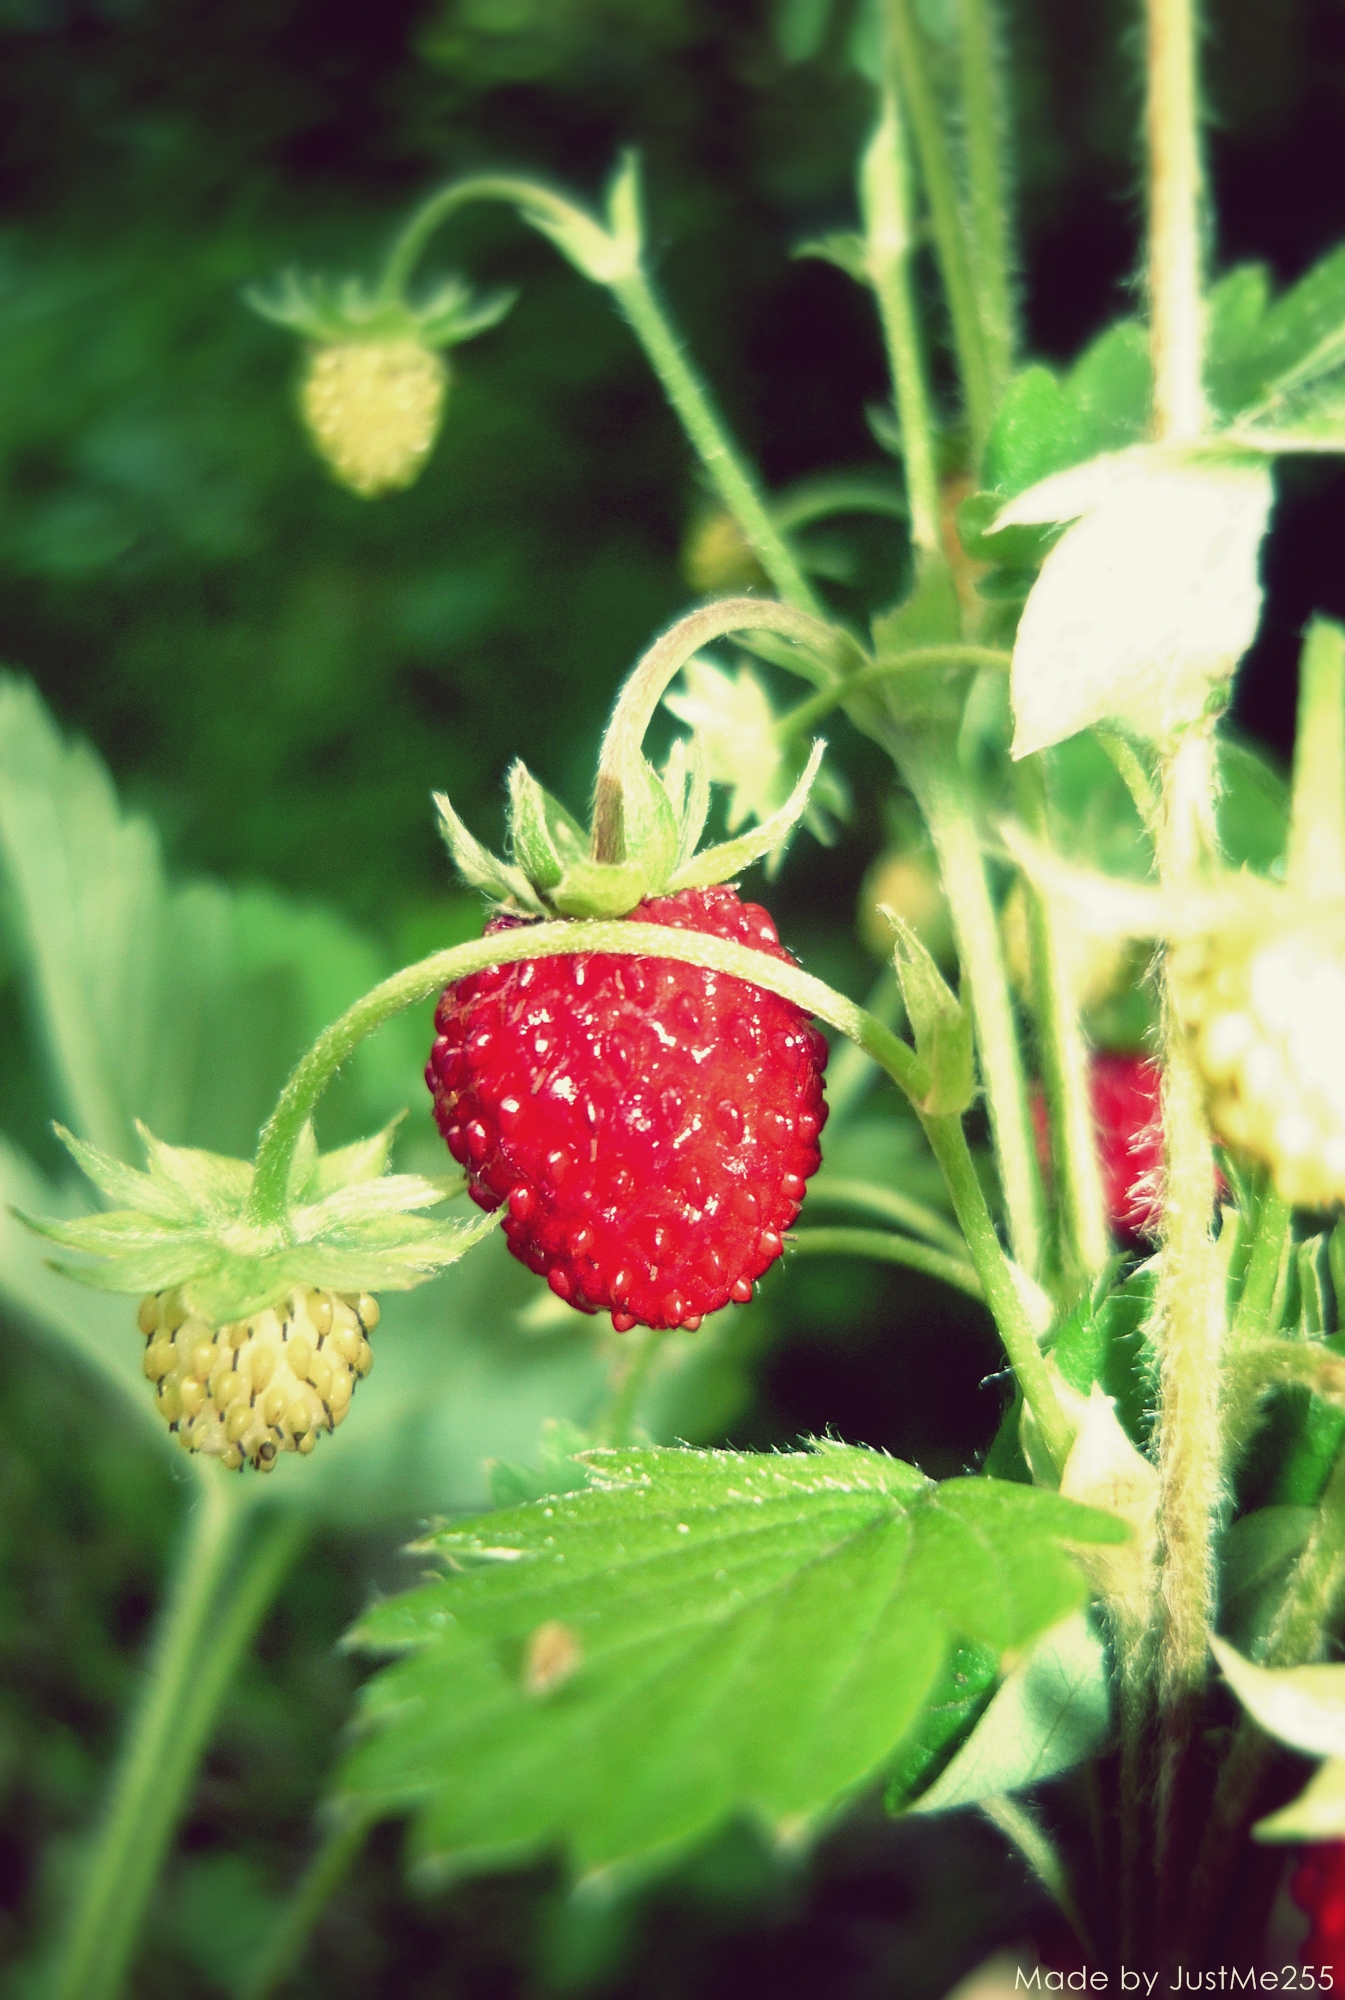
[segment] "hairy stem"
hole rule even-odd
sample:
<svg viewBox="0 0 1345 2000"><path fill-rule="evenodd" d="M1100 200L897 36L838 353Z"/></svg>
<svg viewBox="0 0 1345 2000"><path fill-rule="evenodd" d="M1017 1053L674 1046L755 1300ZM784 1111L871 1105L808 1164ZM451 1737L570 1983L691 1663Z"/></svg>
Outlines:
<svg viewBox="0 0 1345 2000"><path fill-rule="evenodd" d="M1060 1213L1062 1260L1072 1293L1080 1294L1105 1267L1112 1252L1092 1106L1088 1053L1067 971L1059 918L1047 895L1024 874L1038 1041L1055 1170L1055 1194ZM1030 757L1016 767L1019 805L1030 834L1044 847L1050 842L1049 811L1040 758Z"/></svg>
<svg viewBox="0 0 1345 2000"><path fill-rule="evenodd" d="M1164 1190L1162 1256L1153 1327L1159 1357L1160 1405L1157 1433L1163 1536L1159 1678L1162 1741L1159 1785L1160 1867L1181 1835L1178 1819L1184 1770L1192 1747L1199 1693L1203 1687L1214 1599L1213 1541L1224 1481L1220 1383L1226 1310L1222 1267L1211 1231L1217 1177L1201 1078L1178 1018L1169 961L1165 961L1163 977L1163 1078ZM1193 731L1165 758L1157 851L1161 883L1178 894L1191 885L1209 841L1212 818L1212 737Z"/></svg>
<svg viewBox="0 0 1345 2000"><path fill-rule="evenodd" d="M202 1494L189 1520L175 1578L161 1615L149 1675L113 1784L108 1811L96 1843L50 1989L50 2000L113 2000L120 1991L148 1903L228 1684L296 1549L300 1526L286 1517L259 1528L225 1594L225 1583L251 1515L220 1477L202 1482Z"/></svg>
<svg viewBox="0 0 1345 2000"><path fill-rule="evenodd" d="M825 681L840 670L832 656L859 651L855 643L837 628L794 607L745 596L714 601L678 621L648 649L624 683L602 744L597 774L593 823L593 857L601 862L624 859L623 800L627 776L663 694L676 675L703 646L736 631L766 630L798 642L797 672L811 679Z"/></svg>
<svg viewBox="0 0 1345 2000"><path fill-rule="evenodd" d="M1044 1255L1043 1197L1025 1076L995 908L992 901L971 804L952 746L939 740L903 737L891 747L924 815L936 852L952 915L960 964L970 1000L1013 1254L1032 1278L1040 1276Z"/></svg>
<svg viewBox="0 0 1345 2000"><path fill-rule="evenodd" d="M775 731L782 741L806 732L826 715L869 688L923 668L958 667L1008 669L1012 655L997 648L957 642L911 648L863 668L822 689L779 718Z"/></svg>
<svg viewBox="0 0 1345 2000"><path fill-rule="evenodd" d="M978 462L994 416L994 397L965 226L959 203L953 161L910 0L885 0L890 53L914 135L923 183L929 203L935 247L947 299L970 434L973 460Z"/></svg>
<svg viewBox="0 0 1345 2000"><path fill-rule="evenodd" d="M731 515L777 591L786 602L816 614L823 608L770 514L743 457L693 365L689 361L645 272L640 267L610 285L702 464Z"/></svg>
<svg viewBox="0 0 1345 2000"><path fill-rule="evenodd" d="M644 1329L642 1336L632 1342L630 1334L618 1336L627 1350L605 1414L597 1426L602 1442L612 1447L630 1444L637 1411L652 1369L663 1347L668 1329Z"/></svg>
<svg viewBox="0 0 1345 2000"><path fill-rule="evenodd" d="M975 1268L964 1259L895 1233L855 1227L819 1226L799 1230L789 1242L792 1254L852 1256L903 1266L930 1275L979 1300L985 1295Z"/></svg>
<svg viewBox="0 0 1345 2000"><path fill-rule="evenodd" d="M271 2000L300 1962L306 1944L319 1918L365 1843L377 1815L371 1810L347 1804L330 1822L328 1829L281 1913L260 1960L239 1995L239 2000Z"/></svg>
<svg viewBox="0 0 1345 2000"><path fill-rule="evenodd" d="M450 185L424 203L400 235L387 262L378 293L386 300L398 299L433 233L455 212L474 201L503 201L516 206L522 219L549 236L585 276L608 287L620 305L715 488L780 595L800 608L816 612L822 608L765 504L747 464L685 352L643 268L637 244L608 231L590 212L537 182L510 176L477 176Z"/></svg>
<svg viewBox="0 0 1345 2000"><path fill-rule="evenodd" d="M902 445L902 458L910 510L911 541L916 550L931 552L939 547L939 499L934 430L910 272L914 238L910 176L898 97L894 86L883 89L881 120L861 163L860 196L865 228L866 262L878 304L888 355Z"/></svg>
<svg viewBox="0 0 1345 2000"><path fill-rule="evenodd" d="M1148 280L1154 384L1154 429L1160 442L1183 442L1200 436L1207 420L1203 384L1202 222L1203 180L1200 151L1197 70L1197 17L1195 0L1146 0L1146 132L1149 172L1149 215Z"/></svg>
<svg viewBox="0 0 1345 2000"><path fill-rule="evenodd" d="M1073 1429L1057 1397L1031 1321L997 1237L959 1117L925 1117L921 1120L945 1179L966 1244L1014 1372L1057 1470L1063 1469L1073 1440Z"/></svg>
<svg viewBox="0 0 1345 2000"><path fill-rule="evenodd" d="M1014 350L1014 315L1010 284L1010 225L1003 169L1004 114L998 74L997 27L992 0L959 0L960 77L966 150L973 277L983 331L987 367L993 392L997 397L1009 379Z"/></svg>
<svg viewBox="0 0 1345 2000"><path fill-rule="evenodd" d="M941 1215L897 1189L859 1179L831 1175L825 1171L811 1186L809 1197L810 1214L819 1207L835 1205L860 1209L895 1225L904 1231L921 1236L959 1258L964 1246L959 1232Z"/></svg>

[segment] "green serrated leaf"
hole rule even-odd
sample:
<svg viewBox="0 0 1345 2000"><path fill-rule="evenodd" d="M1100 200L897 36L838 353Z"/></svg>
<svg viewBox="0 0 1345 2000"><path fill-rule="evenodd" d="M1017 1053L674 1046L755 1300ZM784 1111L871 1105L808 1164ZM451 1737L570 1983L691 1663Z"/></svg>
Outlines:
<svg viewBox="0 0 1345 2000"><path fill-rule="evenodd" d="M346 1789L386 1801L415 1802L419 1852L438 1864L477 1865L561 1839L582 1868L664 1851L745 1809L779 1825L806 1821L879 1768L909 1724L957 1633L1000 1650L1024 1644L1082 1600L1086 1590L1061 1543L1123 1538L1119 1523L1030 1489L968 1479L934 1487L913 1469L873 1452L829 1445L804 1455L620 1449L586 1454L592 1485L433 1539L453 1574L375 1608L356 1631L355 1643L407 1654L372 1681L365 1702L366 1737L345 1768ZM552 1678L539 1668L542 1658L563 1663Z"/></svg>
<svg viewBox="0 0 1345 2000"><path fill-rule="evenodd" d="M1307 1506L1267 1506L1255 1510L1234 1522L1224 1536L1220 1554L1220 1623L1223 1637L1242 1653L1251 1653L1264 1636L1278 1610L1289 1571L1305 1545L1315 1519L1315 1510Z"/></svg>
<svg viewBox="0 0 1345 2000"><path fill-rule="evenodd" d="M1022 1790L1072 1768L1103 1751L1111 1728L1110 1668L1105 1646L1087 1615L1079 1611L1040 1638L996 1693L967 1740L942 1773L909 1809L921 1813L946 1811Z"/></svg>
<svg viewBox="0 0 1345 2000"><path fill-rule="evenodd" d="M1089 427L1076 399L1049 368L1037 363L1015 375L1004 393L985 450L982 473L984 487L1005 497L1022 493L1054 473L1083 461L1090 453Z"/></svg>

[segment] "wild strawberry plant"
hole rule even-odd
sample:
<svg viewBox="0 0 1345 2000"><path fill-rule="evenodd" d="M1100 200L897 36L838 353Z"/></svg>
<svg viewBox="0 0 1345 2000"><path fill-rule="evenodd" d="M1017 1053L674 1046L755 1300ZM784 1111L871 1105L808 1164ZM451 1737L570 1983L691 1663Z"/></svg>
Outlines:
<svg viewBox="0 0 1345 2000"><path fill-rule="evenodd" d="M360 1450L405 1454L437 1363L423 1341L401 1402L365 1409L411 1335L372 1295L412 1290L448 1265L469 1311L471 1270L502 1238L561 1305L612 1327L575 1373L610 1371L605 1402L557 1393L548 1415L586 1415L496 1507L431 1532L432 1580L369 1611L352 1638L374 1660L307 1918L378 1817L408 1817L414 1857L439 1871L499 1866L548 1849L619 1884L649 1875L736 1814L799 1841L874 1786L895 1814L981 1808L1042 1879L1096 1970L1200 1968L1256 1948L1276 1879L1250 1843L1345 1838L1345 1668L1330 1663L1345 1576L1345 1236L1345 631L1318 619L1306 635L1291 797L1223 729L1236 669L1255 633L1277 455L1345 450L1345 252L1275 299L1258 267L1216 273L1203 210L1195 16L1189 0L1146 0L1147 314L1105 330L1063 374L1020 357L991 7L886 0L857 17L851 54L874 91L853 231L808 245L866 288L888 347L900 486L842 476L801 497L770 497L727 430L650 281L636 160L624 160L598 213L523 177L459 180L417 211L373 283L289 280L254 303L307 341L302 412L334 476L368 499L415 479L445 413L448 347L485 332L508 307L454 279L412 289L432 236L472 202L506 203L614 300L649 359L719 502L689 554L709 597L653 643L616 700L587 826L514 765L507 856L492 855L440 798L451 861L486 901L486 931L354 993L284 1084L251 1160L142 1137L143 1171L104 1072L82 1044L77 989L99 958L20 796L47 786L57 847L138 840L22 690L10 687L5 868L33 939L78 1162L111 1206L58 1213L10 1174L19 1203L65 1273L139 1298L146 1405L187 1454L202 1492L153 1672L59 1952L54 1993L114 1994L220 1694L291 1554L304 1507L359 1475ZM1015 1385L986 1465L950 1481L829 1436L774 1456L654 1442L650 1393L781 1258L845 1254L910 1266L984 1301ZM871 880L893 967L863 1008L803 970L731 883L845 804L816 730L839 711L891 757L920 829ZM426 1077L447 1155L394 1175L390 1131L319 1153L311 1122L336 1072L369 1063L372 1033L438 996ZM902 521L907 582L897 602L839 609L807 526L863 511ZM900 1159L873 1178L827 1168L827 1146L874 1070L900 1099L944 1190L936 1205ZM222 986L243 964L236 913L164 891L143 851L139 876L166 970L182 938L213 939ZM16 1231L11 1291L89 1347L94 1325ZM130 990L130 905L90 917L152 1067L154 1009ZM690 728L656 770L643 745L661 705ZM1094 1804L1089 1840L1061 1837L1084 1768ZM1299 1799L1277 1744L1328 1760ZM931 354L945 314L957 389L934 390ZM303 1934L296 1918L251 1989L269 1991ZM914 278L927 239L942 291L932 316ZM729 790L726 839L702 844L715 785ZM442 1205L467 1192L483 1214L443 1220Z"/></svg>

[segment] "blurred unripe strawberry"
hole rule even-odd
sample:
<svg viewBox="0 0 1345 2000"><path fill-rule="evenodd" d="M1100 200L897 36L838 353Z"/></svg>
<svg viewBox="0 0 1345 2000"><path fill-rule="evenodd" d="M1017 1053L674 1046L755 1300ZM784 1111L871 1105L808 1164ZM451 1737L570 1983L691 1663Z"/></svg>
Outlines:
<svg viewBox="0 0 1345 2000"><path fill-rule="evenodd" d="M247 1461L263 1471L272 1469L282 1451L312 1452L320 1430L332 1430L344 1420L356 1382L373 1366L368 1335L378 1323L379 1309L374 1297L295 1286L277 1306L219 1326L188 1310L178 1291L169 1290L143 1298L137 1321L147 1340L143 1372L155 1383L158 1409L184 1448L219 1458L226 1468L238 1469Z"/></svg>
<svg viewBox="0 0 1345 2000"><path fill-rule="evenodd" d="M1078 1009L1087 1016L1135 981L1136 953L1133 941L1100 935L1080 925L1059 930L1059 943L1064 955L1064 974ZM1014 884L1001 910L1001 932L1008 972L1016 991L1030 995L1032 982L1026 889L1021 879Z"/></svg>
<svg viewBox="0 0 1345 2000"><path fill-rule="evenodd" d="M1177 947L1172 975L1182 1016L1207 1085L1210 1120L1222 1138L1268 1164L1279 1195L1292 1204L1321 1208L1345 1199L1345 913L1328 908L1309 919L1297 910L1288 922L1270 914L1259 924L1218 932Z"/></svg>
<svg viewBox="0 0 1345 2000"><path fill-rule="evenodd" d="M689 586L699 594L708 596L749 588L766 588L768 581L755 553L744 537L732 515L722 509L702 516L691 526L684 541L681 554L682 573Z"/></svg>
<svg viewBox="0 0 1345 2000"><path fill-rule="evenodd" d="M413 484L433 447L441 423L450 373L442 356L415 338L352 340L318 346L309 355L301 387L303 417L316 446L340 482L367 498Z"/></svg>
<svg viewBox="0 0 1345 2000"><path fill-rule="evenodd" d="M1090 1059L1090 1089L1104 1193L1111 1227L1122 1237L1151 1237L1157 1233L1162 1207L1163 1135L1161 1121L1161 1071L1158 1064L1130 1053L1095 1052ZM1039 1088L1033 1092L1032 1110L1043 1167L1049 1166L1049 1131L1044 1096Z"/></svg>
<svg viewBox="0 0 1345 2000"><path fill-rule="evenodd" d="M891 961L894 945L893 927L882 912L889 908L911 928L934 959L947 967L955 957L950 910L933 856L923 850L890 849L880 854L866 873L860 889L856 924L863 943L879 958Z"/></svg>

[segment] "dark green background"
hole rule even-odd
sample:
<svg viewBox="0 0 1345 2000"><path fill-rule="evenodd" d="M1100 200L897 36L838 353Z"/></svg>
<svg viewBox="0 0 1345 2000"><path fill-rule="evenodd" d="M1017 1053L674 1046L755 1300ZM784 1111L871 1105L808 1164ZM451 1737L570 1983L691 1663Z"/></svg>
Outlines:
<svg viewBox="0 0 1345 2000"><path fill-rule="evenodd" d="M418 488L370 506L325 479L292 417L297 349L241 305L241 287L290 263L339 271L368 264L405 208L439 179L486 165L538 170L595 195L624 144L642 148L658 279L733 423L774 486L834 464L883 463L863 411L885 395L881 350L865 296L830 266L789 260L791 244L851 221L850 176L870 97L842 60L840 20L816 62L788 65L761 0L447 0L447 4L167 0L3 0L0 30L0 657L34 676L56 715L99 747L129 799L157 821L175 870L266 882L331 903L408 954L461 934L472 913L451 885L426 802L442 786L481 837L499 839L503 769L516 753L578 809L614 687L647 638L688 600L678 550L701 496L686 448L609 302L501 209L467 215L427 263L522 289L504 326L460 352L446 432ZM825 1845L815 1863L782 1868L737 1835L632 1912L588 1921L565 1915L548 1869L422 1899L403 1889L395 1836L381 1835L319 1938L304 1990L327 1995L733 1994L938 1995L984 1948L1040 1912L988 1830L887 1826L870 1812ZM0 1714L0 1960L27 1950L50 1880L50 1846L87 1821L159 1586L176 1500L120 1433L106 1434L83 1384L8 1340L0 1392L0 1655L8 1688ZM372 1585L404 1575L390 1546L346 1540L300 1567L230 1708L183 1837L189 1861L158 1908L137 1992L207 1996L227 1941L204 1933L206 1907L247 1927L259 1890L291 1875L357 1670L333 1645ZM1005 7L1028 346L1062 360L1133 301L1139 222L1135 13L1112 0L1013 0ZM949 1471L972 1459L993 1430L1001 1396L975 1386L996 1361L982 1325L933 1288L870 1269L811 1264L782 1288L734 1441L764 1445L826 1426ZM1258 256L1290 279L1338 237L1345 222L1345 5L1333 0L1215 0L1209 32L1210 152L1223 262ZM1313 607L1345 614L1343 475L1291 464L1268 560L1270 608L1240 696L1245 722L1287 747L1296 633ZM838 729L855 790L854 820L831 855L801 841L772 900L807 963L857 993L872 974L845 915L882 828L886 781L872 751ZM25 1034L12 988L0 990L0 1067L20 1094ZM35 1107L17 1103L5 1124L36 1128Z"/></svg>

